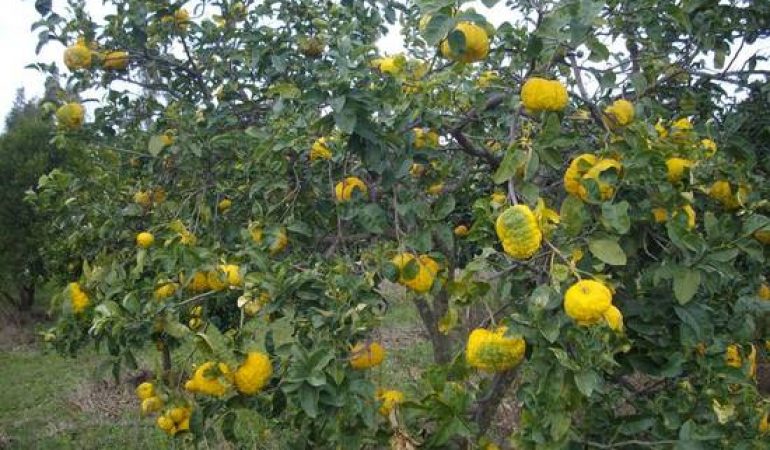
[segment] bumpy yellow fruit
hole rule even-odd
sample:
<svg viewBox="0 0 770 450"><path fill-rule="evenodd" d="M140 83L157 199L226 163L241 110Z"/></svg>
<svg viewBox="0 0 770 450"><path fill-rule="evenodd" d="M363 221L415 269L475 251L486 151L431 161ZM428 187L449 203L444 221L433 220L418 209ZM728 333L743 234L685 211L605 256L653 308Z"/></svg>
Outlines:
<svg viewBox="0 0 770 450"><path fill-rule="evenodd" d="M712 157L716 152L718 148L716 143L710 139L702 139L700 143L706 157L708 158Z"/></svg>
<svg viewBox="0 0 770 450"><path fill-rule="evenodd" d="M426 169L424 165L422 164L417 163L413 163L410 169L410 174L414 177L418 177L422 176L425 172Z"/></svg>
<svg viewBox="0 0 770 450"><path fill-rule="evenodd" d="M486 89L494 83L500 79L496 71L483 71L479 76L476 82L477 87L482 89Z"/></svg>
<svg viewBox="0 0 770 450"><path fill-rule="evenodd" d="M162 398L155 396L153 396L146 399L143 399L141 403L141 414L146 415L151 414L160 411L163 407L164 404Z"/></svg>
<svg viewBox="0 0 770 450"><path fill-rule="evenodd" d="M176 407L159 416L157 420L157 424L159 428L171 436L173 436L180 432L189 430L189 422L192 411L192 407Z"/></svg>
<svg viewBox="0 0 770 450"><path fill-rule="evenodd" d="M88 296L82 289L79 283L75 282L69 283L69 292L72 309L75 314L81 313L87 309L90 304L90 300Z"/></svg>
<svg viewBox="0 0 770 450"><path fill-rule="evenodd" d="M659 118L654 127L657 133L660 138L666 138L668 135L668 131L664 124L663 120Z"/></svg>
<svg viewBox="0 0 770 450"><path fill-rule="evenodd" d="M465 41L465 47L463 51L459 53L454 53L447 38L441 43L441 53L445 58L464 63L470 63L484 59L487 55L489 50L489 39L487 33L484 28L471 22L462 22L457 25L453 31L458 31L463 34Z"/></svg>
<svg viewBox="0 0 770 450"><path fill-rule="evenodd" d="M581 325L589 325L597 323L604 318L604 315L612 305L612 292L603 284L593 280L581 280L574 284L565 292L564 299L564 305L565 313Z"/></svg>
<svg viewBox="0 0 770 450"><path fill-rule="evenodd" d="M104 58L102 65L105 70L124 70L128 67L129 61L129 56L127 52L123 51L113 51L107 53Z"/></svg>
<svg viewBox="0 0 770 450"><path fill-rule="evenodd" d="M525 82L521 90L521 99L522 103L527 110L535 112L540 111L560 111L564 109L568 102L568 94L565 86L557 80L549 80L537 77L532 77Z"/></svg>
<svg viewBox="0 0 770 450"><path fill-rule="evenodd" d="M760 434L767 434L770 430L770 415L766 412L765 412L760 419L759 423L758 424L758 430Z"/></svg>
<svg viewBox="0 0 770 450"><path fill-rule="evenodd" d="M429 129L425 130L421 128L413 128L414 138L414 148L418 149L425 148L436 148L439 144L439 134L434 130Z"/></svg>
<svg viewBox="0 0 770 450"><path fill-rule="evenodd" d="M136 244L141 248L146 249L153 245L155 238L151 233L147 232L141 232L136 235Z"/></svg>
<svg viewBox="0 0 770 450"><path fill-rule="evenodd" d="M255 394L264 388L272 376L272 366L269 358L266 354L259 352L250 352L241 366L235 372L233 378L236 389L242 394L251 395Z"/></svg>
<svg viewBox="0 0 770 450"><path fill-rule="evenodd" d="M457 225L459 226L455 227L453 231L455 236L460 237L464 237L468 235L469 234L469 230L467 226L465 225Z"/></svg>
<svg viewBox="0 0 770 450"><path fill-rule="evenodd" d="M155 391L153 383L149 382L144 382L139 384L135 390L137 397L141 400L145 400L155 396Z"/></svg>
<svg viewBox="0 0 770 450"><path fill-rule="evenodd" d="M738 346L734 344L731 344L727 346L725 354L725 362L728 366L736 368L742 368L742 358Z"/></svg>
<svg viewBox="0 0 770 450"><path fill-rule="evenodd" d="M157 300L163 300L172 296L175 294L178 288L178 283L166 283L155 289L154 294L154 298Z"/></svg>
<svg viewBox="0 0 770 450"><path fill-rule="evenodd" d="M730 182L723 180L716 180L708 190L708 195L722 204L724 208L731 210L739 208L748 195L748 189L742 186L738 188L738 192L736 196L733 192Z"/></svg>
<svg viewBox="0 0 770 450"><path fill-rule="evenodd" d="M197 293L205 292L210 290L207 274L202 272L197 272L193 274L193 275L189 283L188 287L192 292Z"/></svg>
<svg viewBox="0 0 770 450"><path fill-rule="evenodd" d="M92 62L92 51L86 44L84 39L80 38L75 44L67 48L64 53L64 64L71 70L76 70L90 67Z"/></svg>
<svg viewBox="0 0 770 450"><path fill-rule="evenodd" d="M285 228L280 228L276 233L275 239L269 248L269 255L274 256L280 253L286 249L288 245L288 237Z"/></svg>
<svg viewBox="0 0 770 450"><path fill-rule="evenodd" d="M242 285L242 279L240 273L240 266L233 264L227 264L225 265L219 265L216 271L208 272L207 276L208 286L213 290L220 291L228 287L238 287Z"/></svg>
<svg viewBox="0 0 770 450"><path fill-rule="evenodd" d="M405 397L402 391L394 390L378 390L376 394L376 399L380 401L380 405L379 412L384 416L388 416L392 410L405 401Z"/></svg>
<svg viewBox="0 0 770 450"><path fill-rule="evenodd" d="M228 387L226 383L231 377L230 371L227 365L223 363L216 364L210 361L203 364L196 369L192 378L185 383L185 389L190 392L219 397L223 396L226 392Z"/></svg>
<svg viewBox="0 0 770 450"><path fill-rule="evenodd" d="M226 213L232 206L232 202L229 198L224 198L218 203L217 208L220 213Z"/></svg>
<svg viewBox="0 0 770 450"><path fill-rule="evenodd" d="M379 343L375 342L367 345L359 343L352 347L350 351L350 363L353 368L359 370L365 370L380 365L384 359L385 355L385 350Z"/></svg>
<svg viewBox="0 0 770 450"><path fill-rule="evenodd" d="M681 211L687 216L687 227L691 230L695 228L696 224L696 213L694 209L688 204L681 207ZM679 216L679 211L675 211L673 215L675 217Z"/></svg>
<svg viewBox="0 0 770 450"><path fill-rule="evenodd" d="M597 157L592 154L581 154L573 159L566 171L563 179L565 191L570 194L581 197L585 196L585 193L581 194L581 192L585 192L585 188L581 184L581 178L597 163Z"/></svg>
<svg viewBox="0 0 770 450"><path fill-rule="evenodd" d="M84 122L85 109L80 103L70 102L58 108L55 115L59 126L66 129L73 130L81 128Z"/></svg>
<svg viewBox="0 0 770 450"><path fill-rule="evenodd" d="M189 27L189 23L190 15L186 8L181 8L176 10L173 15L165 16L160 20L164 23L173 23L175 28L183 32L187 31Z"/></svg>
<svg viewBox="0 0 770 450"><path fill-rule="evenodd" d="M652 211L653 216L656 223L663 223L667 221L668 217L668 213L666 209L658 207L659 208L654 208Z"/></svg>
<svg viewBox="0 0 770 450"><path fill-rule="evenodd" d="M634 106L630 101L623 99L618 99L611 105L605 109L605 114L610 117L613 123L620 126L625 126L629 124L633 121L635 115Z"/></svg>
<svg viewBox="0 0 770 450"><path fill-rule="evenodd" d="M493 207L498 208L505 205L507 202L507 194L506 194L502 192L494 192L490 197L490 201Z"/></svg>
<svg viewBox="0 0 770 450"><path fill-rule="evenodd" d="M439 183L435 183L431 185L426 189L426 193L430 195L437 196L441 194L443 192L444 188L444 184L440 182Z"/></svg>
<svg viewBox="0 0 770 450"><path fill-rule="evenodd" d="M314 142L311 147L309 159L313 161L321 159L324 160L330 160L332 157L332 153L327 144L326 137L321 137Z"/></svg>
<svg viewBox="0 0 770 450"><path fill-rule="evenodd" d="M264 232L262 227L259 224L253 223L250 224L248 229L249 235L251 239L254 243L258 244L262 242L264 236Z"/></svg>
<svg viewBox="0 0 770 450"><path fill-rule="evenodd" d="M174 422L166 415L162 415L158 417L156 422L158 427L163 431L172 436L176 434L176 427Z"/></svg>
<svg viewBox="0 0 770 450"><path fill-rule="evenodd" d="M667 178L669 182L673 183L677 183L683 178L685 171L693 166L693 162L683 158L676 157L667 159L666 163L667 169Z"/></svg>
<svg viewBox="0 0 770 450"><path fill-rule="evenodd" d="M623 317L622 313L618 308L612 305L604 312L603 317L609 327L614 331L618 332L622 332L624 327L623 321Z"/></svg>
<svg viewBox="0 0 770 450"><path fill-rule="evenodd" d="M430 291L440 267L438 263L427 255L423 255L417 258L411 253L403 253L394 257L391 261L399 271L399 277L398 282L418 293L424 293ZM403 269L413 260L417 266L417 274L412 278L407 279L403 274Z"/></svg>
<svg viewBox="0 0 770 450"><path fill-rule="evenodd" d="M600 180L602 176L606 171L612 170L615 171L618 177L622 174L622 165L619 161L609 158L605 159L600 159L594 166L589 169L583 177L583 180L594 180L598 186L601 200L607 200L612 197L615 191L615 187L611 184ZM579 192L581 199L586 200L589 195L589 191L581 183L581 188Z"/></svg>
<svg viewBox="0 0 770 450"><path fill-rule="evenodd" d="M338 202L345 202L350 200L355 190L358 190L364 197L367 193L368 189L365 183L360 179L356 177L348 177L335 185L335 195Z"/></svg>
<svg viewBox="0 0 770 450"><path fill-rule="evenodd" d="M763 282L760 286L757 293L757 296L764 300L770 300L770 287L767 283Z"/></svg>
<svg viewBox="0 0 770 450"><path fill-rule="evenodd" d="M383 73L395 76L399 74L402 70L405 62L403 56L398 55L398 56L387 57L381 58L377 58L372 61L371 66Z"/></svg>
<svg viewBox="0 0 770 450"><path fill-rule="evenodd" d="M759 230L754 233L754 238L760 242L766 245L770 245L770 230L765 229L763 230Z"/></svg>
<svg viewBox="0 0 770 450"><path fill-rule="evenodd" d="M529 258L535 254L541 246L542 238L542 233L538 225L537 219L533 212L527 205L519 204L510 207L501 213L496 221L495 228L497 235L501 242L504 250L511 257L518 260L524 260Z"/></svg>
<svg viewBox="0 0 770 450"><path fill-rule="evenodd" d="M472 367L489 372L501 372L515 367L522 361L526 348L526 343L520 336L506 337L507 327L500 327L493 331L480 328L475 329L470 333L466 347L466 361Z"/></svg>
<svg viewBox="0 0 770 450"><path fill-rule="evenodd" d="M133 196L133 202L141 206L146 209L152 206L152 196L150 192L146 191L137 191Z"/></svg>
<svg viewBox="0 0 770 450"><path fill-rule="evenodd" d="M693 128L692 124L688 118L682 118L675 121L672 126L671 138L675 141L679 142L683 142L687 140Z"/></svg>

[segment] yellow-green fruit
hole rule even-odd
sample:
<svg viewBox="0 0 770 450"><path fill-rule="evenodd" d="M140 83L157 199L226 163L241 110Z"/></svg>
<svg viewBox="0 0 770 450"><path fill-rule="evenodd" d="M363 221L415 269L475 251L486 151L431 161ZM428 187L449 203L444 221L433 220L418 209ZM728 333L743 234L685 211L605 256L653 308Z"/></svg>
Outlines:
<svg viewBox="0 0 770 450"><path fill-rule="evenodd" d="M217 208L220 213L224 213L228 211L232 206L232 202L230 199L226 198L224 199L223 199L218 203Z"/></svg>
<svg viewBox="0 0 770 450"><path fill-rule="evenodd" d="M588 170L582 179L595 181L598 186L601 200L607 200L612 197L615 191L615 187L611 184L603 181L601 179L604 173L610 170L614 171L619 178L622 172L622 165L618 160L607 158L598 160L595 165ZM579 195L581 199L586 200L589 196L589 192L582 183L579 190Z"/></svg>
<svg viewBox="0 0 770 450"><path fill-rule="evenodd" d="M457 25L453 31L458 31L463 34L465 41L465 47L463 51L459 53L454 53L447 38L441 43L441 54L446 58L456 61L466 63L470 63L484 59L487 55L489 50L489 38L484 28L471 22L462 22Z"/></svg>
<svg viewBox="0 0 770 450"><path fill-rule="evenodd" d="M399 271L399 277L398 282L418 293L425 293L429 291L433 285L436 276L440 270L440 266L437 262L427 255L423 255L417 258L410 253L401 253L393 258L391 261ZM403 273L406 266L414 260L417 267L417 272L413 278L406 278Z"/></svg>
<svg viewBox="0 0 770 450"><path fill-rule="evenodd" d="M368 345L359 343L352 347L350 351L350 363L353 368L359 370L365 370L380 365L384 359L385 355L385 350L379 343L375 342Z"/></svg>
<svg viewBox="0 0 770 450"><path fill-rule="evenodd" d="M581 184L581 178L597 163L597 157L592 154L582 154L573 159L566 171L563 179L565 191L570 194L583 198L585 195L585 189Z"/></svg>
<svg viewBox="0 0 770 450"><path fill-rule="evenodd" d="M622 313L618 308L612 305L604 312L603 317L609 327L614 331L618 332L622 332L624 327L623 321L623 317Z"/></svg>
<svg viewBox="0 0 770 450"><path fill-rule="evenodd" d="M77 43L67 48L64 53L64 61L66 66L71 70L75 70L83 68L88 68L91 66L92 58L92 51L85 43L85 39L79 38Z"/></svg>
<svg viewBox="0 0 770 450"><path fill-rule="evenodd" d="M675 158L670 158L666 161L667 171L667 177L669 182L673 183L677 183L683 178L685 171L693 166L693 162L689 160L683 158L673 157Z"/></svg>
<svg viewBox="0 0 770 450"><path fill-rule="evenodd" d="M522 103L527 110L535 112L540 111L560 111L564 109L568 102L568 94L565 86L557 80L549 80L537 77L532 77L527 80L522 87L521 92L521 99Z"/></svg>
<svg viewBox="0 0 770 450"><path fill-rule="evenodd" d="M465 225L458 225L458 226L454 228L454 235L458 237L464 237L468 235L469 234L469 230L467 226Z"/></svg>
<svg viewBox="0 0 770 450"><path fill-rule="evenodd" d="M503 246L504 251L510 256L515 259L522 260L528 259L536 253L541 246L542 238L542 233L538 225L537 219L533 212L527 205L520 204L512 206L507 209L497 218L495 227L497 235Z"/></svg>
<svg viewBox="0 0 770 450"><path fill-rule="evenodd" d="M147 232L142 232L136 235L136 244L140 247L146 249L153 245L154 241L154 237L151 233Z"/></svg>
<svg viewBox="0 0 770 450"><path fill-rule="evenodd" d="M494 331L481 328L475 329L470 333L466 347L466 360L470 366L489 372L499 372L511 369L522 361L526 348L526 342L520 337L505 337L506 327L501 327Z"/></svg>
<svg viewBox="0 0 770 450"><path fill-rule="evenodd" d="M103 61L102 65L105 70L124 70L128 67L129 61L129 56L127 52L123 51L114 51L106 54Z"/></svg>
<svg viewBox="0 0 770 450"><path fill-rule="evenodd" d="M135 391L137 396L140 400L145 400L155 396L155 391L153 383L149 382L144 382L137 386Z"/></svg>
<svg viewBox="0 0 770 450"><path fill-rule="evenodd" d="M251 395L255 394L264 388L269 381L272 375L272 366L269 358L266 354L259 352L252 352L247 355L245 362L234 372L234 385L239 392L246 395Z"/></svg>
<svg viewBox="0 0 770 450"><path fill-rule="evenodd" d="M346 202L351 199L354 191L356 190L360 191L361 195L365 196L368 190L366 184L360 179L356 177L348 177L335 185L335 195L338 202Z"/></svg>
<svg viewBox="0 0 770 450"><path fill-rule="evenodd" d="M618 99L605 109L605 114L611 118L612 124L620 126L624 126L629 124L634 120L635 113L633 104L627 100L623 99Z"/></svg>
<svg viewBox="0 0 770 450"><path fill-rule="evenodd" d="M57 109L56 114L57 123L61 127L66 129L73 130L81 128L84 122L85 109L80 103L71 102L64 105Z"/></svg>
<svg viewBox="0 0 770 450"><path fill-rule="evenodd" d="M584 325L589 325L597 323L604 318L604 315L611 306L612 300L612 292L603 284L593 280L581 280L574 284L565 292L564 299L564 305L565 313L579 324Z"/></svg>
<svg viewBox="0 0 770 450"><path fill-rule="evenodd" d="M763 282L760 286L760 287L757 294L761 299L766 300L770 300L770 285L767 285L769 284Z"/></svg>
<svg viewBox="0 0 770 450"><path fill-rule="evenodd" d="M142 400L141 407L141 411L143 415L148 415L159 411L163 408L163 403L162 399L156 396L153 396L146 399Z"/></svg>

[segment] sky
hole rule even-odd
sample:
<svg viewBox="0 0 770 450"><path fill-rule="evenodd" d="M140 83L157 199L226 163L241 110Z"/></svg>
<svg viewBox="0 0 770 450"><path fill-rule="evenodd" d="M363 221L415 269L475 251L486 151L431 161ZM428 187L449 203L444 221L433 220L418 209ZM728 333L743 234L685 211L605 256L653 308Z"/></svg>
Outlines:
<svg viewBox="0 0 770 450"><path fill-rule="evenodd" d="M50 63L55 61L62 67L61 59L64 48L60 43L53 42L44 47L39 55L34 54L38 36L30 31L31 25L40 18L34 7L35 0L0 0L3 4L10 3L11 8L5 8L6 14L0 14L0 40L3 44L3 68L0 72L0 118L4 118L11 108L18 88L24 87L27 98L38 97L43 95L44 76L34 70L24 68L28 64L38 62ZM491 9L484 6L480 1L467 3L466 7L473 7L480 13L485 16L490 23L496 27L505 21L513 18L512 12L501 1ZM402 51L403 46L396 26L378 44L383 53L390 54ZM103 0L85 0L94 18L103 17L109 10L103 4ZM770 45L767 40L745 48L743 54L749 56L754 50L766 45L764 53L770 55ZM53 9L60 12L66 4L66 0L53 0ZM740 57L734 67L738 67L742 61ZM0 124L0 131L4 126L4 119Z"/></svg>

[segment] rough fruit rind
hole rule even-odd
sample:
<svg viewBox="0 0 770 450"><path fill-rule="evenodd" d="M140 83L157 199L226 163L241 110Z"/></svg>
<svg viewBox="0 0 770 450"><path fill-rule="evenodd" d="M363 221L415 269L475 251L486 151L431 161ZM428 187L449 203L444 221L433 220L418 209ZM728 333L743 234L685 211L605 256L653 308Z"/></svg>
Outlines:
<svg viewBox="0 0 770 450"><path fill-rule="evenodd" d="M577 282L567 289L564 296L564 305L565 313L581 325L589 325L597 323L604 318L604 315L612 305L612 293L605 285L597 281L591 280L582 280Z"/></svg>
<svg viewBox="0 0 770 450"><path fill-rule="evenodd" d="M481 328L475 329L470 333L466 347L466 361L472 367L489 372L499 372L511 369L516 366L522 361L526 348L525 340L518 336L510 337L505 337L506 327L501 327L495 330L489 330Z"/></svg>
<svg viewBox="0 0 770 450"><path fill-rule="evenodd" d="M380 365L384 359L385 355L385 350L379 343L375 342L367 345L359 343L352 347L350 351L350 363L353 368L359 370L365 370Z"/></svg>
<svg viewBox="0 0 770 450"><path fill-rule="evenodd" d="M512 206L505 210L497 219L495 227L497 235L503 246L504 251L510 256L515 259L522 260L527 259L534 255L541 246L542 238L542 233L538 225L537 219L531 209L526 205L521 204Z"/></svg>
<svg viewBox="0 0 770 450"><path fill-rule="evenodd" d="M447 38L441 43L441 53L445 58L464 63L470 63L484 59L487 55L489 50L489 39L486 31L483 27L471 22L462 22L457 25L453 31L459 31L464 35L465 41L465 46L464 51L460 54L454 54Z"/></svg>
<svg viewBox="0 0 770 450"><path fill-rule="evenodd" d="M565 86L557 80L549 80L537 77L531 77L524 84L521 91L521 99L522 103L527 110L535 112L540 111L560 111L565 108L568 102L568 94Z"/></svg>
<svg viewBox="0 0 770 450"><path fill-rule="evenodd" d="M262 390L268 383L272 375L272 366L269 358L266 354L259 352L250 352L241 366L235 372L233 376L234 384L237 390L242 394L251 395L255 394Z"/></svg>

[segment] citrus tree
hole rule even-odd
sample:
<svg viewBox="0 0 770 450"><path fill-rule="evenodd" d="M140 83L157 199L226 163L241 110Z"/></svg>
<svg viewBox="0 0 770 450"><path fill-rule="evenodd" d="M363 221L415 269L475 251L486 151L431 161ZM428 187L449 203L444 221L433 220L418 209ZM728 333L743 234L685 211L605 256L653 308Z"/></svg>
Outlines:
<svg viewBox="0 0 770 450"><path fill-rule="evenodd" d="M40 43L65 43L62 64L37 66L60 80L56 147L86 151L94 163L88 177L57 170L42 178L33 199L40 209L55 214L51 260L75 254L76 268L62 276L62 292L53 302L61 321L45 337L56 349L72 353L91 341L106 347L115 374L136 365L136 352L151 345L158 350L155 378L137 387L141 410L175 441L193 443L217 436L242 441L236 424L243 413L255 414L266 426L265 440L296 448L498 448L631 447L762 448L770 406L754 383L758 360L765 354L763 317L770 308L764 265L770 235L765 186L768 166L744 130L762 130L753 114L767 97L767 74L759 53L736 54L767 36L770 7L763 3L616 1L483 1L510 14L498 27L465 1L176 1L112 0L113 12L97 22L88 15L83 1L69 0L66 10L52 11L41 1ZM380 368L389 351L379 330L396 292L406 298L423 324L434 355L411 386L394 386ZM505 396L514 397L520 413L512 437L489 432ZM375 42L398 23L406 51L396 55L381 55ZM753 87L753 107L736 106L734 93Z"/></svg>

